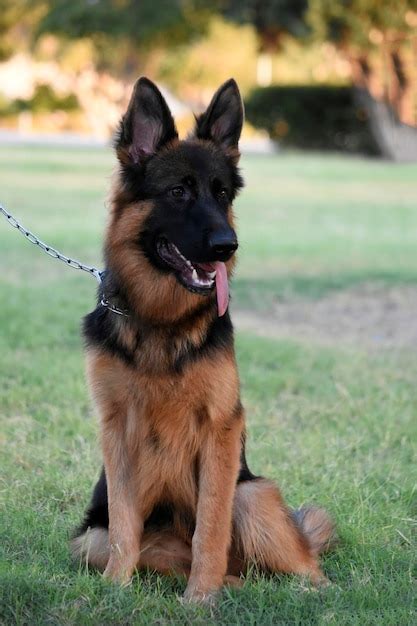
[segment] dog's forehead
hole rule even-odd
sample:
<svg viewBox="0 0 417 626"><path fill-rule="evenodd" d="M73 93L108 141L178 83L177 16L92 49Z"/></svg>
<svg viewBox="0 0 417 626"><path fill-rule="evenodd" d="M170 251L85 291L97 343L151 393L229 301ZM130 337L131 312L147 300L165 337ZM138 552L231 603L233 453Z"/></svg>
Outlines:
<svg viewBox="0 0 417 626"><path fill-rule="evenodd" d="M221 180L228 180L231 176L230 166L223 152L208 142L183 141L165 151L161 154L150 164L149 171L151 175L163 174L165 180L172 177L178 180L192 175L195 179L203 181L210 180L217 178Z"/></svg>

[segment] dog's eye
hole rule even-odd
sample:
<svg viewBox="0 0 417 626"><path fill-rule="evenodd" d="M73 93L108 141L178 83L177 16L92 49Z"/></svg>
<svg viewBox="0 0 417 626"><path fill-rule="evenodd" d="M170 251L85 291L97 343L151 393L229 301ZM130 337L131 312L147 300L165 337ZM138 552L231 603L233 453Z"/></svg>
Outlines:
<svg viewBox="0 0 417 626"><path fill-rule="evenodd" d="M220 199L227 199L228 195L227 190L226 188L223 188L219 190L218 195Z"/></svg>
<svg viewBox="0 0 417 626"><path fill-rule="evenodd" d="M180 186L175 186L177 187L173 187L170 191L171 195L175 198L181 198L185 195L185 191L184 187Z"/></svg>

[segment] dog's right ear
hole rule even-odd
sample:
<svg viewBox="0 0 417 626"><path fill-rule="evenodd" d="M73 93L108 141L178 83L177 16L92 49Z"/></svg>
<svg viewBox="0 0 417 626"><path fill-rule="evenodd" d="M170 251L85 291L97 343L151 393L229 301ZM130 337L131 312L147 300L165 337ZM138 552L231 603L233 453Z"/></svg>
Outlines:
<svg viewBox="0 0 417 626"><path fill-rule="evenodd" d="M119 131L115 140L115 147L119 160L123 163L137 165L155 152L166 143L178 137L173 118L166 102L156 85L147 78L143 77L136 82L127 110L120 123Z"/></svg>

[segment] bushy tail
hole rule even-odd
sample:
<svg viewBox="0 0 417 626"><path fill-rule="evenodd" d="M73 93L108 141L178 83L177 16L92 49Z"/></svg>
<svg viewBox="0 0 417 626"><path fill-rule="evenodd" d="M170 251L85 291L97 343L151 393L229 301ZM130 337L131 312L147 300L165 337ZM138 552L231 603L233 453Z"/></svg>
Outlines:
<svg viewBox="0 0 417 626"><path fill-rule="evenodd" d="M337 541L334 524L330 516L324 509L310 505L308 505L292 512L293 517L297 525L308 540L312 551L314 555L318 555L333 548Z"/></svg>
<svg viewBox="0 0 417 626"><path fill-rule="evenodd" d="M86 531L72 539L70 546L72 556L75 560L80 561L102 572L105 570L110 554L110 548L108 534L108 530L99 526L94 528L88 528Z"/></svg>

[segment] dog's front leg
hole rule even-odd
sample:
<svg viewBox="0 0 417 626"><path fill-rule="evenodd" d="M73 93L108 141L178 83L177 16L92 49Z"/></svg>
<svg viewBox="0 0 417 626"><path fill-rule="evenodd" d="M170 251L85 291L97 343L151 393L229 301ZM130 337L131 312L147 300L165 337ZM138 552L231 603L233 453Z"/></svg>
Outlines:
<svg viewBox="0 0 417 626"><path fill-rule="evenodd" d="M239 468L240 442L242 423L240 418L235 418L232 424L219 428L208 436L200 455L199 486L196 526L192 542L192 563L191 572L184 598L191 602L212 602L217 592L221 587L226 573L229 547L231 541L232 507Z"/></svg>
<svg viewBox="0 0 417 626"><path fill-rule="evenodd" d="M119 433L112 433L106 432L102 438L104 461L108 492L109 528L110 557L104 573L105 577L122 584L127 584L139 562L140 548L140 541L143 530L143 520L136 496L136 491L132 473L132 465L127 457L127 453L122 444L123 439Z"/></svg>

